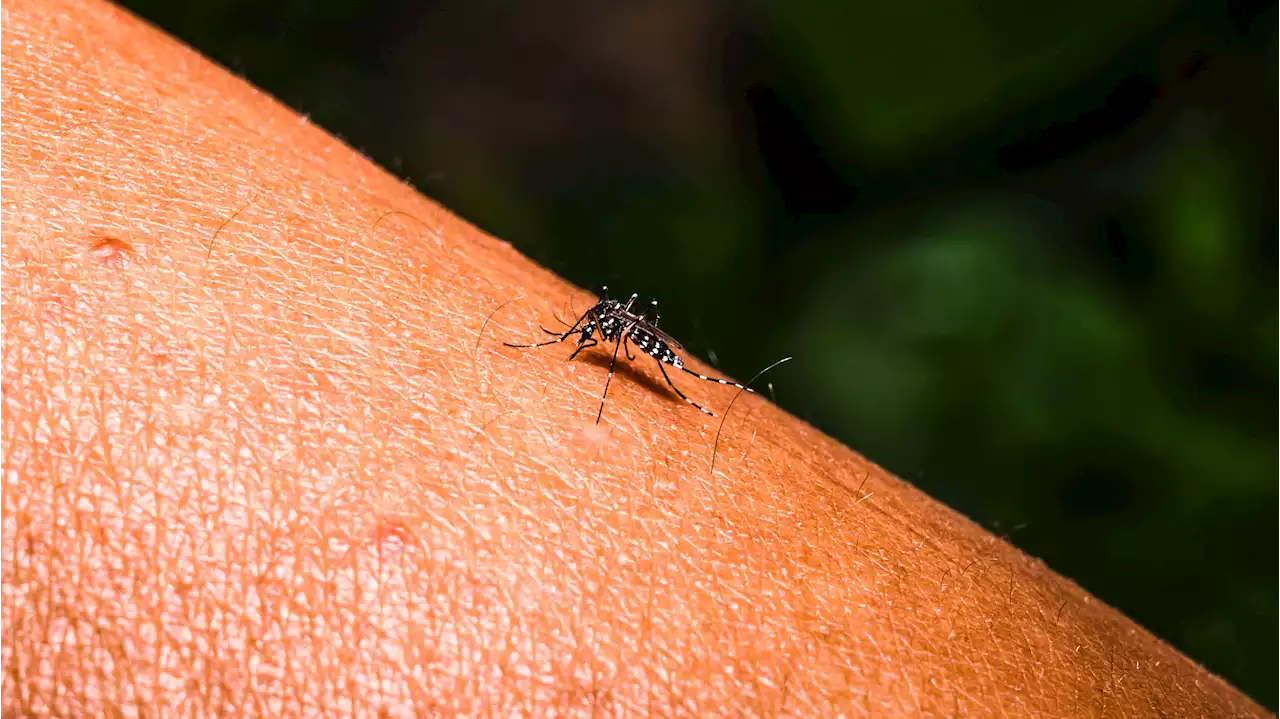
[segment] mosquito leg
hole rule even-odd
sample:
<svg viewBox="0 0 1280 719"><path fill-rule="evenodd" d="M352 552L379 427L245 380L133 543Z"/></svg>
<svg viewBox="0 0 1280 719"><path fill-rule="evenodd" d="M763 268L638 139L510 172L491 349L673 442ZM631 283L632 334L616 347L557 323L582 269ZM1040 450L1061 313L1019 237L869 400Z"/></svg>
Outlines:
<svg viewBox="0 0 1280 719"><path fill-rule="evenodd" d="M664 377L668 384L682 400L704 413L710 416L715 416L715 413L705 408L688 398L672 381L666 371L664 363L658 361L657 363Z"/></svg>
<svg viewBox="0 0 1280 719"><path fill-rule="evenodd" d="M732 386L745 391L754 393L754 390L739 383L707 376L700 374L689 369L681 365L680 369L689 374L703 380L728 386Z"/></svg>
<svg viewBox="0 0 1280 719"><path fill-rule="evenodd" d="M596 424L599 424L602 414L609 386L613 376L619 350L621 349L623 343L620 339L617 343L610 365L609 371L604 388L600 405L598 412Z"/></svg>
<svg viewBox="0 0 1280 719"><path fill-rule="evenodd" d="M567 333L564 335L560 336L556 339L538 343L530 344L515 344L503 342L504 346L515 348L533 348L545 346L562 342L570 335Z"/></svg>
<svg viewBox="0 0 1280 719"><path fill-rule="evenodd" d="M562 334L549 331L544 326L541 330L558 338L544 342L532 344L522 344L502 343L506 346L516 348L533 348L545 346L562 342L570 337L589 316L592 312L588 311L581 316L569 330Z"/></svg>
<svg viewBox="0 0 1280 719"><path fill-rule="evenodd" d="M632 353L629 344L630 333L624 337L623 342L625 352L627 357L630 362L636 360Z"/></svg>
<svg viewBox="0 0 1280 719"><path fill-rule="evenodd" d="M575 350L570 356L567 361L571 361L583 350L597 345L599 343L593 338L588 338L581 341Z"/></svg>

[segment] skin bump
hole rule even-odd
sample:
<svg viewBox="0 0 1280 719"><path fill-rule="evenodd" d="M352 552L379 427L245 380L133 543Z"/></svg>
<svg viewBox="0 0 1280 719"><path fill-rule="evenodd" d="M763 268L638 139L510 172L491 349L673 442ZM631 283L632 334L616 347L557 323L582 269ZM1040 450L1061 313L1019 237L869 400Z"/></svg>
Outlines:
<svg viewBox="0 0 1280 719"><path fill-rule="evenodd" d="M97 263L110 268L120 269L126 266L134 253L132 246L125 241L112 237L96 238L95 243L88 249L88 255Z"/></svg>

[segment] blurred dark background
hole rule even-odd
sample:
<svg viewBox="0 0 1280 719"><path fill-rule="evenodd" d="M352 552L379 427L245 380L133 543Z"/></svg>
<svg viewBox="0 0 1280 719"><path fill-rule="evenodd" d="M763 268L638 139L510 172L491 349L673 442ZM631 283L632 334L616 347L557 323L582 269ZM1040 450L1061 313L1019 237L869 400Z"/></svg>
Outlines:
<svg viewBox="0 0 1280 719"><path fill-rule="evenodd" d="M1274 3L1177 0L1012 0L741 3L674 0L496 2L377 0L129 0L126 5L293 106L447 206L583 287L610 286L662 299L665 326L697 353L742 379L785 354L798 358L772 375L779 403L1026 549L1275 710L1277 703L1277 12Z"/></svg>

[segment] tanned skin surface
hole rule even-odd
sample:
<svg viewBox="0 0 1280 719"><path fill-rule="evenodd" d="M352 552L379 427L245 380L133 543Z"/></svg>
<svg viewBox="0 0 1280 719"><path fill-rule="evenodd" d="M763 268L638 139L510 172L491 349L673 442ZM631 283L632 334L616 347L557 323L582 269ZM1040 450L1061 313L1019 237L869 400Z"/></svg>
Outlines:
<svg viewBox="0 0 1280 719"><path fill-rule="evenodd" d="M3 9L3 709L6 716L721 716L1266 716L1247 698L1052 571L755 395L737 400L710 468L717 422L678 401L651 361L621 362L600 426L593 424L608 355L603 345L566 364L571 345L518 351L500 343L536 341L569 296L580 312L593 300L420 196L305 120L121 10L92 0L6 0ZM682 389L721 414L737 390L685 378Z"/></svg>

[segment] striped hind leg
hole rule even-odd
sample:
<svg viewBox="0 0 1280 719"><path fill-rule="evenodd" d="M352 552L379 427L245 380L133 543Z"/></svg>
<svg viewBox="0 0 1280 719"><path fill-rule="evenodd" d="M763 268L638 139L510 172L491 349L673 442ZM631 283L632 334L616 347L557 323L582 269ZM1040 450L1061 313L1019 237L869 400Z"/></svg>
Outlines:
<svg viewBox="0 0 1280 719"><path fill-rule="evenodd" d="M741 390L754 393L754 389L745 386L739 383L722 379L706 376L693 371L682 365L679 367L685 372L702 380L717 383L723 385L735 387Z"/></svg>
<svg viewBox="0 0 1280 719"><path fill-rule="evenodd" d="M715 417L715 413L703 407L692 400L683 393L672 381L665 369L664 363L658 361L658 365L664 377L668 384L682 400L689 404L703 413Z"/></svg>

